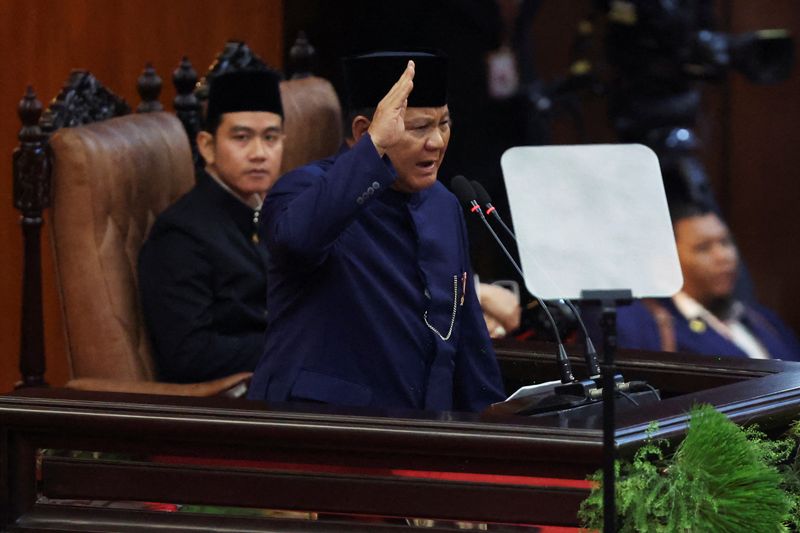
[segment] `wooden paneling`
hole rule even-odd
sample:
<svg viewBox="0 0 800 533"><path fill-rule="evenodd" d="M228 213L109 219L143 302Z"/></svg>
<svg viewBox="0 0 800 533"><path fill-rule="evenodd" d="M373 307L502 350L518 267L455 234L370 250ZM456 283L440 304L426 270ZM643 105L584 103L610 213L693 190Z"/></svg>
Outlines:
<svg viewBox="0 0 800 533"><path fill-rule="evenodd" d="M729 158L725 176L729 182L728 216L742 254L750 269L760 301L777 312L798 332L800 328L800 251L800 218L797 211L800 198L800 77L800 68L795 64L790 80L777 85L757 87L740 75L731 75L730 102ZM758 2L738 0L732 2L731 31L740 32L763 28L787 28L794 34L796 63L800 57L800 4L795 0L774 0L769 2L769 8Z"/></svg>
<svg viewBox="0 0 800 533"><path fill-rule="evenodd" d="M12 207L11 153L17 143L16 135L19 128L16 106L27 85L31 84L44 102L55 96L72 68L86 68L135 108L139 100L134 85L146 62L150 61L164 80L161 102L170 110L174 91L171 85L171 73L183 55L187 55L201 75L228 39L242 39L270 65L281 67L283 55L283 0L238 0L232 3L209 0L117 0L110 2L103 0L0 0L0 63L4 71L0 95L0 153L6 162L0 176L0 340L0 391L9 390L18 378L19 315L20 311L22 247L17 211ZM61 385L68 378L46 227L43 233L46 346L48 366L47 381Z"/></svg>

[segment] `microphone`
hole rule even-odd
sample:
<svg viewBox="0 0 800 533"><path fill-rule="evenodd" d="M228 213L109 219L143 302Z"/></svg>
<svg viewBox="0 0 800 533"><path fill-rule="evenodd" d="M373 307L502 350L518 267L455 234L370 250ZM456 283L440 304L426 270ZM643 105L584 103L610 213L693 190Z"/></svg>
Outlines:
<svg viewBox="0 0 800 533"><path fill-rule="evenodd" d="M483 218L483 214L477 201L475 193L472 186L466 178L462 175L458 175L451 179L450 187L453 192L470 212L479 214Z"/></svg>
<svg viewBox="0 0 800 533"><path fill-rule="evenodd" d="M606 375L601 389L601 372L594 347L578 311L569 300L560 300L570 307L578 320L586 337L586 361L590 374L590 379L580 381L569 375L572 381L567 382L562 375L562 384L549 389L550 384L533 385L521 388L504 402L495 405L507 405L506 409L498 406L497 412L511 412L515 414L535 416L556 411L560 412L573 409L579 409L586 415L597 416L601 414L597 406L602 406L602 413L606 412L606 405L614 403L614 394L624 398L634 406L640 405L635 398L649 403L662 400L657 390L642 380L626 382L621 374ZM521 269L479 210L478 214L519 275L524 279ZM558 334L555 322L541 298L533 295L546 312L556 334L559 345L559 364L562 360L561 353L569 368L569 362ZM501 221L500 217L487 194L481 194L479 205L483 205L489 214ZM468 189L462 184L457 185L463 192L465 198L473 210L478 201L467 193ZM485 191L478 183L473 181L472 193L477 189ZM507 232L516 243L516 238L506 225L502 223ZM550 389L552 393L542 392Z"/></svg>
<svg viewBox="0 0 800 533"><path fill-rule="evenodd" d="M497 210L492 204L490 196L484 187L477 180L472 180L471 183L476 194L478 203L485 208L485 215L492 215L501 226L510 236L516 243L516 237L514 234L502 219Z"/></svg>
<svg viewBox="0 0 800 533"><path fill-rule="evenodd" d="M451 189L470 212L477 214L500 246L508 259L523 279L522 271L486 219L478 203L474 188L463 175L457 175L451 181ZM545 302L537 296L533 295L544 311L552 328L558 345L557 360L561 382L566 384L575 382L570 363L556 324Z"/></svg>
<svg viewBox="0 0 800 533"><path fill-rule="evenodd" d="M598 378L601 373L596 350L590 337L587 329L576 306L568 299L562 300L571 310L575 316L585 336L585 347L584 356L589 374L592 379ZM484 187L478 181L474 180L471 183L477 196L477 201L485 210L486 215L492 215L516 244L517 241L516 236L505 223L498 212L496 208L492 205L490 196ZM520 269L514 264L515 267L522 276ZM492 232L496 240L498 240L496 233ZM501 247L505 247L498 241ZM509 255L509 259L514 262Z"/></svg>

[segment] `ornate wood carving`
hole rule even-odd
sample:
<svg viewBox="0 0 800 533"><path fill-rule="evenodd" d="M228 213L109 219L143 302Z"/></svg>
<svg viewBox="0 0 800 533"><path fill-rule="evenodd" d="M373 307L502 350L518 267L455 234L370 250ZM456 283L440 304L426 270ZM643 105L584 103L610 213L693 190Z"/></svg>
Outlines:
<svg viewBox="0 0 800 533"><path fill-rule="evenodd" d="M13 152L13 187L14 205L21 213L21 224L24 246L20 357L20 371L23 378L17 387L43 386L45 366L43 331L40 230L42 223L42 211L50 204L50 166L47 144L47 136L38 125L43 106L30 85L18 106L18 112L22 125L19 135L20 144Z"/></svg>
<svg viewBox="0 0 800 533"><path fill-rule="evenodd" d="M259 70L269 68L267 64L249 48L247 44L241 41L228 41L223 49L209 68L207 72L199 82L195 91L196 96L201 103L207 99L208 95L208 85L211 79L223 73L240 70Z"/></svg>
<svg viewBox="0 0 800 533"><path fill-rule="evenodd" d="M50 182L42 177L49 175L49 171L46 150L47 136L42 130L38 122L44 108L30 85L18 106L18 114L22 123L22 127L18 136L20 143L19 147L15 149L13 157L14 192L14 206L22 212L23 216L31 218L40 217L43 210L49 205L50 193Z"/></svg>
<svg viewBox="0 0 800 533"><path fill-rule="evenodd" d="M76 70L72 72L61 92L42 114L42 105L30 86L17 108L22 125L19 135L20 144L13 153L14 206L21 212L21 225L23 234L24 254L20 354L20 369L23 378L17 387L44 386L45 361L41 277L41 255L40 232L43 221L42 212L50 205L51 177L51 160L48 143L49 136L58 128L81 125L129 113L130 109L125 101L104 87L89 72Z"/></svg>
<svg viewBox="0 0 800 533"><path fill-rule="evenodd" d="M298 79L312 76L313 69L316 56L315 50L308 40L305 32L300 30L296 39L289 52L289 58L287 72L291 74L291 79Z"/></svg>
<svg viewBox="0 0 800 533"><path fill-rule="evenodd" d="M73 70L58 96L52 101L42 117L41 124L43 131L48 134L62 127L71 127L94 122L130 113L130 108L125 101L104 87L90 72L82 70Z"/></svg>
<svg viewBox="0 0 800 533"><path fill-rule="evenodd" d="M195 92L198 76L187 56L184 56L179 65L173 72L172 80L176 91L176 95L173 101L173 107L177 116L187 133L191 148L194 164L197 169L203 166L196 145L196 135L200 131L202 122L201 107Z"/></svg>
<svg viewBox="0 0 800 533"><path fill-rule="evenodd" d="M141 99L140 104L136 108L137 113L145 113L162 111L163 107L159 100L162 87L162 80L158 75L152 65L148 61L142 73L137 80L137 91Z"/></svg>

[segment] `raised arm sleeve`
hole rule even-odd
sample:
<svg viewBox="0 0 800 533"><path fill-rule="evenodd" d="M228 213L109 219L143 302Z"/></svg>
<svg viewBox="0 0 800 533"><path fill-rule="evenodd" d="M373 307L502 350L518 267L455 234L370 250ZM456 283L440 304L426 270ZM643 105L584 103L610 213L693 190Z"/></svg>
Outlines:
<svg viewBox="0 0 800 533"><path fill-rule="evenodd" d="M352 149L341 155L328 169L305 167L290 173L283 177L268 195L264 208L270 253L275 261L298 260L314 263L324 258L331 246L360 210L385 190L394 182L396 175L387 158L380 158L367 133Z"/></svg>

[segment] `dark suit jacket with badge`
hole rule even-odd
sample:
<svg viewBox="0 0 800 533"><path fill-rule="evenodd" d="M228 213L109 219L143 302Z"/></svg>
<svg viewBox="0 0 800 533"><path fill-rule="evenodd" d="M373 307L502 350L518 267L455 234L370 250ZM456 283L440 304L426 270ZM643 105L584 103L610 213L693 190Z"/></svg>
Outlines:
<svg viewBox="0 0 800 533"><path fill-rule="evenodd" d="M680 312L670 299L659 299L654 302L663 309L674 333L676 351L718 356L747 357L746 353L733 343L705 323L692 325ZM773 312L761 307L746 306L740 320L764 347L772 358L793 361L800 361L800 342L788 327ZM636 302L629 306L619 308L617 320L618 342L619 347L658 351L662 349L662 334L655 317L647 307L640 302Z"/></svg>
<svg viewBox="0 0 800 533"><path fill-rule="evenodd" d="M390 188L397 176L387 158L380 158L367 134L349 151L288 173L275 185L266 199L264 211L270 254L269 285L270 321L265 352L251 383L249 398L273 401L300 400L342 405L439 410L477 411L504 398L498 365L475 292L469 261L466 231L460 206L454 196L439 183L415 194L403 194Z"/></svg>
<svg viewBox="0 0 800 533"><path fill-rule="evenodd" d="M266 294L266 249L262 238L253 239L257 229L254 220L254 211L204 173L199 173L197 185L158 217L139 255L139 286L145 321L151 336L156 361L161 379L174 382L198 382L254 369L263 349L267 321Z"/></svg>

